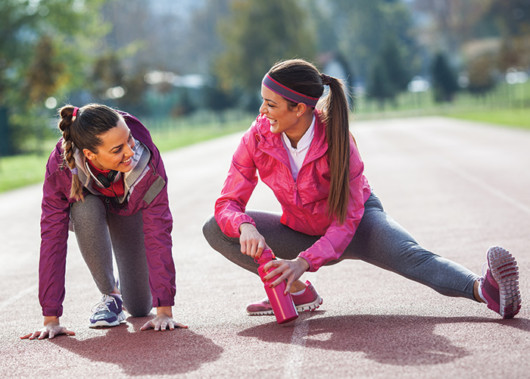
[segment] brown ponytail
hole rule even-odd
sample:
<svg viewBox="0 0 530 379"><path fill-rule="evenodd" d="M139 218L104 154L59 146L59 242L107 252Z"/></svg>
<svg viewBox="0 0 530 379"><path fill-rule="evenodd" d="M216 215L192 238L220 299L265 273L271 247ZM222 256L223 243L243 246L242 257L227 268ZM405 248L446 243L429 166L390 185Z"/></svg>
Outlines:
<svg viewBox="0 0 530 379"><path fill-rule="evenodd" d="M349 172L350 138L348 112L348 107L343 84L338 79L328 76L329 80L329 86L330 90L324 99L321 99L324 117L324 121L327 126L326 133L328 145L328 152L331 175L330 192L328 199L328 203L330 210L338 219L342 225L346 217L349 199Z"/></svg>
<svg viewBox="0 0 530 379"><path fill-rule="evenodd" d="M72 179L70 197L79 200L84 200L83 191L83 186L81 183L77 174L76 165L74 157L74 149L73 142L71 139L71 126L75 121L72 120L73 116L74 106L68 105L61 108L59 112L61 118L58 127L62 132L63 138L62 145L64 153L63 152L64 159L68 167L72 170Z"/></svg>
<svg viewBox="0 0 530 379"><path fill-rule="evenodd" d="M87 149L97 154L97 149L101 142L99 136L112 128L116 126L121 117L114 109L100 104L89 104L81 108L77 109L77 113L75 119L73 115L75 107L71 105L66 105L59 110L60 120L58 126L62 133L63 137L62 145L64 152L64 159L67 165L72 170L72 181L70 197L79 200L83 200L83 185L80 181L77 173L74 155L74 147L80 150Z"/></svg>
<svg viewBox="0 0 530 379"><path fill-rule="evenodd" d="M348 115L348 106L345 91L342 82L335 78L320 73L316 67L307 61L299 59L294 59L277 63L267 73L275 80L293 90L308 96L320 98L324 91L324 85L329 85L330 91L317 105L323 112L323 120L326 125L326 133L328 145L328 154L330 169L330 192L328 198L328 205L330 214L335 216L341 224L346 220L349 198L349 168L350 138ZM290 100L286 99L291 105L296 106Z"/></svg>

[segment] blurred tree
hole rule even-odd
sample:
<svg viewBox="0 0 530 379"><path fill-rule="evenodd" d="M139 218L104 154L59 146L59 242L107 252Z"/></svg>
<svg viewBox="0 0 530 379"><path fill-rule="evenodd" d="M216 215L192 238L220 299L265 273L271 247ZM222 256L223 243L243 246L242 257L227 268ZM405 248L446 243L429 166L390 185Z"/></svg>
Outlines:
<svg viewBox="0 0 530 379"><path fill-rule="evenodd" d="M250 98L257 97L263 76L276 61L280 60L298 57L313 60L315 56L315 37L314 30L308 28L306 11L298 5L298 1L294 0L233 0L231 17L223 22L220 29L222 39L225 43L226 49L217 60L215 69L220 79L221 88L226 89L239 87L248 94Z"/></svg>
<svg viewBox="0 0 530 379"><path fill-rule="evenodd" d="M338 29L334 17L333 8L329 5L329 1L313 0L305 0L304 8L308 10L313 25L311 26L317 31L316 35L317 39L317 50L322 53L329 52L340 52L343 54L339 45Z"/></svg>
<svg viewBox="0 0 530 379"><path fill-rule="evenodd" d="M435 50L453 51L458 51L463 43L472 39L482 37L491 37L495 32L492 23L488 21L484 22L487 14L491 8L495 0L446 0L442 1L436 0L412 0L411 7L423 21L424 27L420 30L421 35L420 38L424 44ZM425 22L426 18L430 22Z"/></svg>
<svg viewBox="0 0 530 379"><path fill-rule="evenodd" d="M499 30L499 34L503 36L513 36L530 35L530 1L526 0L504 0L500 1L492 1L488 16L495 20L495 23Z"/></svg>
<svg viewBox="0 0 530 379"><path fill-rule="evenodd" d="M446 57L442 52L438 52L434 58L431 70L432 84L435 102L451 102L455 94L459 88L456 76L449 64Z"/></svg>
<svg viewBox="0 0 530 379"><path fill-rule="evenodd" d="M385 38L380 52L379 52L377 61L372 65L372 69L368 84L368 96L377 99L381 108L384 108L384 104L386 100L391 100L396 106L396 95L405 90L410 80L410 75L403 58L397 40L394 36L389 34Z"/></svg>
<svg viewBox="0 0 530 379"><path fill-rule="evenodd" d="M124 76L122 80L121 86L124 90L124 95L116 100L119 108L124 109L133 114L146 114L150 111L144 101L144 96L148 88L148 86L145 80L146 68L138 67L133 71L127 72Z"/></svg>
<svg viewBox="0 0 530 379"><path fill-rule="evenodd" d="M210 75L212 64L216 56L223 52L224 48L219 31L219 24L221 20L229 16L231 0L206 0L205 5L195 11L191 19L190 26L186 34L187 37L180 48L184 51L190 62L194 62L187 68L183 68L184 71L188 71L205 75Z"/></svg>
<svg viewBox="0 0 530 379"><path fill-rule="evenodd" d="M473 94L481 95L489 91L495 87L496 82L494 73L495 71L496 62L495 55L491 54L483 54L476 57L468 64L468 81L469 79L468 90Z"/></svg>
<svg viewBox="0 0 530 379"><path fill-rule="evenodd" d="M97 57L93 67L93 71L91 75L90 85L91 91L96 97L103 98L107 97L106 91L110 88L123 85L124 73L121 60L115 51L111 50L104 53Z"/></svg>
<svg viewBox="0 0 530 379"><path fill-rule="evenodd" d="M393 35L398 43L401 55L408 63L412 70L418 63L414 58L417 52L416 42L411 32L413 25L410 9L403 1L397 0L328 0L324 2L332 13L333 27L338 38L339 48L349 59L361 83L367 80L373 71L372 67L376 62L388 36Z"/></svg>
<svg viewBox="0 0 530 379"><path fill-rule="evenodd" d="M204 96L204 100L206 107L216 112L222 124L224 121L224 111L236 105L237 98L233 91L229 89L225 89L220 86L218 80L214 74L211 79L209 84L205 86Z"/></svg>
<svg viewBox="0 0 530 379"><path fill-rule="evenodd" d="M382 62L387 72L388 79L396 94L407 89L407 86L411 78L409 70L404 60L403 47L399 45L399 42L393 34L387 34L383 43L382 50L380 54Z"/></svg>
<svg viewBox="0 0 530 379"><path fill-rule="evenodd" d="M422 26L420 30L420 39L424 46L429 46L435 50L451 51L453 56L463 55L463 61L474 62L485 53L473 51L469 55L469 50L478 45L477 41L489 39L497 42L496 48L498 56L498 68L504 72L510 68L526 69L530 68L530 47L527 42L530 38L530 0L448 0L444 1L432 0L411 0L411 7L417 14L418 19L422 20Z"/></svg>
<svg viewBox="0 0 530 379"><path fill-rule="evenodd" d="M371 70L370 76L368 82L367 89L368 97L374 99L378 102L380 110L384 110L386 101L393 98L395 95L395 89L389 79L387 66L382 60L378 60L372 65Z"/></svg>
<svg viewBox="0 0 530 379"><path fill-rule="evenodd" d="M498 68L505 73L508 69L530 70L530 1L526 0L505 0L493 3L488 16L498 28L502 41L498 59L499 63Z"/></svg>
<svg viewBox="0 0 530 379"><path fill-rule="evenodd" d="M105 39L107 49L114 50L127 50L127 54L120 55L124 65L125 72L138 72L142 69L149 68L149 70L168 71L179 74L198 73L197 69L203 69L204 74L208 66L204 66L203 59L218 39L215 35L215 16L220 17L223 7L229 0L208 1L204 0L158 0L154 1L146 0L113 0L107 2L103 9L103 18L114 26ZM205 35L211 37L211 41L205 46ZM201 14L197 19L192 15L195 11ZM206 17L201 16L206 13ZM213 29L214 33L209 32Z"/></svg>
<svg viewBox="0 0 530 379"><path fill-rule="evenodd" d="M104 0L85 1L63 0L36 1L31 0L1 0L0 5L0 140L4 140L0 147L0 155L14 153L21 149L25 140L38 131L48 129L47 120L43 119L44 99L51 97L59 98L72 88L79 88L86 84L87 73L85 69L92 59L97 41L108 29L99 17L99 10Z"/></svg>
<svg viewBox="0 0 530 379"><path fill-rule="evenodd" d="M196 107L192 100L188 89L183 87L180 91L180 97L178 101L173 108L170 114L174 117L190 115L192 113L196 110Z"/></svg>
<svg viewBox="0 0 530 379"><path fill-rule="evenodd" d="M40 38L35 47L35 53L26 75L24 92L29 95L29 100L34 103L43 104L45 99L56 92L58 88L62 85L60 78L63 74L65 70L65 66L64 62L59 61L57 55L57 50L53 44L52 37L45 35Z"/></svg>

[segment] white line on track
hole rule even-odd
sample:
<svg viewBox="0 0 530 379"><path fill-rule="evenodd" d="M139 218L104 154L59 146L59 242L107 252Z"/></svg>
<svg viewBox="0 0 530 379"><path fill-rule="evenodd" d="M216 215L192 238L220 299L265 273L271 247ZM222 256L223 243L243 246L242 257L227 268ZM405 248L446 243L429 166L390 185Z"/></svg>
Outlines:
<svg viewBox="0 0 530 379"><path fill-rule="evenodd" d="M0 310L14 303L25 296L33 293L37 290L37 286L36 284L20 292L14 296L8 299L1 302L0 303Z"/></svg>
<svg viewBox="0 0 530 379"><path fill-rule="evenodd" d="M530 215L530 207L527 206L493 187L489 185L485 182L472 175L467 172L460 169L451 164L445 162L441 164L458 175L462 178L476 185L480 188L488 192L510 204L529 215Z"/></svg>
<svg viewBox="0 0 530 379"><path fill-rule="evenodd" d="M301 320L297 320L294 328L289 350L286 355L284 366L285 373L282 377L289 378L300 378L303 376L302 369L304 361L304 357L306 341L306 338L309 331L309 319L305 319ZM311 278L311 283L315 286L317 279L316 275Z"/></svg>

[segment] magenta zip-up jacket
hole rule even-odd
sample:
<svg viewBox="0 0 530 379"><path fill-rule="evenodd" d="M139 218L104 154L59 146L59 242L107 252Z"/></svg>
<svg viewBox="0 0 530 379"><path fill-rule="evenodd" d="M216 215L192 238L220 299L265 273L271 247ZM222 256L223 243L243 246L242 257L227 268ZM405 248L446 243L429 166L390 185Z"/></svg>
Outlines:
<svg viewBox="0 0 530 379"><path fill-rule="evenodd" d="M325 131L326 127L321 120L320 113L316 112L314 136L296 181L292 177L288 154L283 144L281 135L272 133L267 118L260 115L243 137L233 157L229 171L220 196L215 205L215 218L224 234L237 239L240 235L239 228L242 223L255 223L249 215L245 214L246 205L258 181L258 173L262 181L272 189L282 208L281 223L293 229L312 236L321 236L316 243L298 255L310 263L309 271L316 271L323 265L340 257L352 239L364 213L364 204L371 194L371 189L363 173L364 166L353 138L350 135L350 198L345 222L341 225L335 218L329 216L327 201L330 187L330 174Z"/></svg>
<svg viewBox="0 0 530 379"><path fill-rule="evenodd" d="M153 307L174 305L174 297L176 292L174 263L172 255L172 216L170 212L167 191L167 178L160 154L153 142L149 132L139 120L129 114L120 112L131 132L132 136L146 146L150 152L149 169L145 175L138 177L128 200L121 208L108 207L110 211L122 215L131 215L141 211L142 213L145 249L149 273L149 282L153 300ZM65 294L65 278L67 245L70 217L70 207L76 200L69 197L71 185L71 172L63 158L63 152L60 140L51 154L47 163L43 189L41 227L41 239L39 273L39 298L44 316L61 316L63 311L62 305Z"/></svg>

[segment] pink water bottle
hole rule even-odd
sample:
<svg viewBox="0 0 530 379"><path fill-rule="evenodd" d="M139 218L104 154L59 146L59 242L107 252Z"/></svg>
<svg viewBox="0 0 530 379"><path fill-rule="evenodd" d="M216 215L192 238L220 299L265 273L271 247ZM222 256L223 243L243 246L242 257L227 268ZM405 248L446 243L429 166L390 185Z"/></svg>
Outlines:
<svg viewBox="0 0 530 379"><path fill-rule="evenodd" d="M265 264L272 260L274 256L270 249L265 249L257 261L259 265L258 272L264 284L265 290L270 303L277 320L278 324L286 323L297 318L298 317L298 313L295 307L290 293L284 294L286 287L285 280L272 289L269 284L273 282L278 276L267 281L263 280L267 273L266 273L264 268Z"/></svg>

